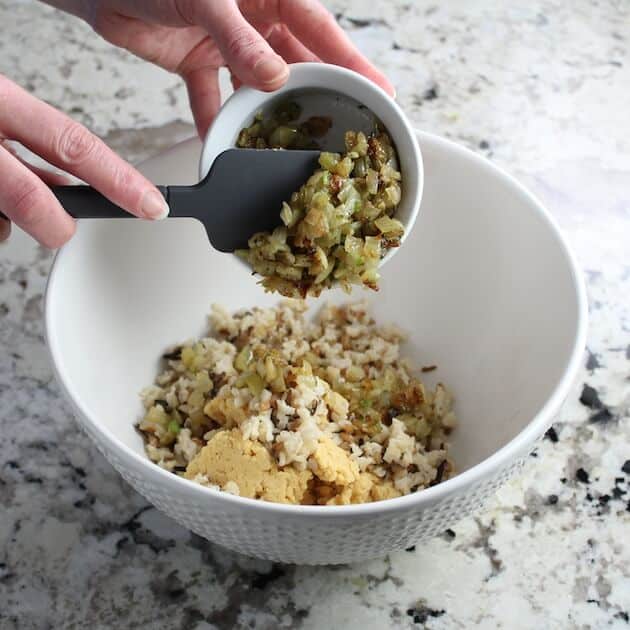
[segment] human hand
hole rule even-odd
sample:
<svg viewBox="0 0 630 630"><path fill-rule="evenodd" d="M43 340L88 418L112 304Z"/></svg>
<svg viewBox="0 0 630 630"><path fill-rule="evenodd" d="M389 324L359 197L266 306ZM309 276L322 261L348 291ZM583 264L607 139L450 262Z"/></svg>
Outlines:
<svg viewBox="0 0 630 630"><path fill-rule="evenodd" d="M181 75L186 84L198 132L203 137L220 106L218 72L220 67L228 66L234 87L244 84L266 91L272 91L282 86L288 77L287 63L306 61L323 61L353 69L369 78L393 95L394 91L390 83L356 48L328 11L316 0L135 0L47 0L52 4L81 16L106 40L166 69Z"/></svg>
<svg viewBox="0 0 630 630"><path fill-rule="evenodd" d="M50 163L84 180L112 201L131 213L144 218L163 218L169 210L161 194L151 183L85 128L0 75L0 211L45 246L55 248L66 242L74 232L75 223L62 207L46 184L69 184L67 178L35 167L20 159L5 141L12 140L19 142ZM10 235L10 222L0 217L0 242Z"/></svg>
<svg viewBox="0 0 630 630"><path fill-rule="evenodd" d="M288 78L287 63L319 60L345 66L363 74L392 94L394 89L384 76L356 49L328 11L315 0L207 0L56 0L46 0L51 4L84 18L107 40L182 76L185 80L198 131L203 137L220 105L218 71L223 65L229 67L235 89L242 83L267 91L279 88ZM47 247L58 247L70 238L74 231L74 223L45 184L67 183L64 179L25 163L2 141L8 139L20 142L51 163L83 179L115 203L132 213L145 218L162 218L169 211L161 195L148 181L86 129L27 93L0 75L0 172L4 173L0 185L0 211ZM10 231L10 223L0 218L0 240L6 239Z"/></svg>

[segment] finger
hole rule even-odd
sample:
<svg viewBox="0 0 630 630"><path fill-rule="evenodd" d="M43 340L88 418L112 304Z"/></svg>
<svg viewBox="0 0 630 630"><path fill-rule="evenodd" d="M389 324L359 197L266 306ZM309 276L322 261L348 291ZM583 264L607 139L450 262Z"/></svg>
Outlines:
<svg viewBox="0 0 630 630"><path fill-rule="evenodd" d="M276 25L268 36L267 40L277 53L282 56L287 63L310 62L316 62L321 60L300 42L289 30L285 25Z"/></svg>
<svg viewBox="0 0 630 630"><path fill-rule="evenodd" d="M0 146L0 172L4 175L0 181L0 209L10 220L30 234L43 245L50 248L56 248L62 245L74 234L75 222L63 209L48 187L32 172L4 148Z"/></svg>
<svg viewBox="0 0 630 630"><path fill-rule="evenodd" d="M203 139L208 129L220 107L221 100L218 76L218 69L215 67L200 67L182 75L187 87L191 107L199 136Z"/></svg>
<svg viewBox="0 0 630 630"><path fill-rule="evenodd" d="M24 159L20 156L14 146L7 139L2 139L0 142L0 146L2 146L18 160L38 176L43 181L50 186L51 185L66 185L74 183L68 176L35 166Z"/></svg>
<svg viewBox="0 0 630 630"><path fill-rule="evenodd" d="M64 185L69 185L73 184L73 180L69 177L61 173L59 173L35 166L36 165L31 164L20 157L16 156L17 159L40 179L49 186Z"/></svg>
<svg viewBox="0 0 630 630"><path fill-rule="evenodd" d="M58 185L71 185L73 182L69 176L36 166L23 159L11 146L3 145L14 157L17 160L25 166L40 179L49 186Z"/></svg>
<svg viewBox="0 0 630 630"><path fill-rule="evenodd" d="M266 91L272 91L282 86L288 78L289 70L284 60L274 51L261 34L245 19L234 1L220 2L213 0L208 1L187 3L194 23L206 28L213 37L223 56L226 63L244 84Z"/></svg>
<svg viewBox="0 0 630 630"><path fill-rule="evenodd" d="M168 213L168 207L163 197L152 184L130 165L117 155L103 142L81 125L47 104L40 101L4 78L0 76L0 101L4 100L16 114L4 118L0 113L0 134L16 140L50 163L84 180L112 201L131 213L141 217L155 219L164 218Z"/></svg>
<svg viewBox="0 0 630 630"><path fill-rule="evenodd" d="M11 232L11 225L10 221L0 218L0 242L6 241L9 237Z"/></svg>
<svg viewBox="0 0 630 630"><path fill-rule="evenodd" d="M326 62L346 67L366 76L393 96L395 92L393 87L386 77L357 49L329 11L316 0L242 0L240 6L244 16L251 21L267 21L284 23L298 40L322 60Z"/></svg>

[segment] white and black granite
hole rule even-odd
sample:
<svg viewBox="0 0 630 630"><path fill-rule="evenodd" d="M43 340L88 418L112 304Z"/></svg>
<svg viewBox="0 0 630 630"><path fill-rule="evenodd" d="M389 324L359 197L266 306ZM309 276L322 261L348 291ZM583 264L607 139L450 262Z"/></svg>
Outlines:
<svg viewBox="0 0 630 630"><path fill-rule="evenodd" d="M527 3L330 0L329 5L362 49L380 63L396 84L399 101L418 126L473 147L516 175L549 205L575 249L587 278L591 309L588 355L564 412L529 461L522 475L501 489L489 510L419 548L368 563L334 568L283 567L238 556L195 537L156 511L120 479L77 428L53 380L42 336L42 294L52 256L18 233L0 252L0 628L68 628L376 628L628 628L630 611L630 256L630 4L617 0L536 1ZM0 0L0 71L93 128L130 160L141 159L192 133L186 97L179 80L103 43L78 22L29 0Z"/></svg>

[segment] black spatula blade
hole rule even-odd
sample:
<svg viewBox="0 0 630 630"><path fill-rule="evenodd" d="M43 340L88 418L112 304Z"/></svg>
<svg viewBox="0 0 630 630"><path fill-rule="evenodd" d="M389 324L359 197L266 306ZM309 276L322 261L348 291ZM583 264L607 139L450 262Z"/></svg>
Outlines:
<svg viewBox="0 0 630 630"><path fill-rule="evenodd" d="M204 224L211 244L219 251L230 252L247 246L248 239L257 232L268 231L281 224L280 213L283 201L289 201L291 194L299 189L318 167L319 151L284 150L230 149L217 156L207 176L195 186L169 186L167 199L171 209L171 216L184 216L197 218Z"/></svg>

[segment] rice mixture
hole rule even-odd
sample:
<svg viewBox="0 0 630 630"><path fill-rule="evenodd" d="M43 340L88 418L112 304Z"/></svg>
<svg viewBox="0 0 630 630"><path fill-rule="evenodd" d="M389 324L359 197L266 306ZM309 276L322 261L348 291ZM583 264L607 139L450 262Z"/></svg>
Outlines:
<svg viewBox="0 0 630 630"><path fill-rule="evenodd" d="M408 362L400 357L401 332L392 326L377 326L362 303L324 308L315 324L304 321L305 305L298 301L287 301L272 309L255 308L231 314L219 307L212 307L210 336L174 348L164 355L165 369L143 393L145 416L137 426L144 437L147 455L159 466L203 485L247 497L282 503L332 505L368 502L401 496L438 483L453 474L453 466L448 457L446 439L455 423L451 396L441 383L431 391L423 385Z"/></svg>
<svg viewBox="0 0 630 630"><path fill-rule="evenodd" d="M248 249L235 252L250 264L254 272L263 276L261 283L265 290L293 298L316 296L336 283L349 292L351 285L362 285L378 290L378 265L389 249L399 246L405 228L394 216L401 198L401 179L396 152L388 134L376 128L370 135L350 130L345 135L345 153L322 152L319 159L320 167L280 210L282 224L272 232L257 233L248 240ZM313 136L324 135L330 125L329 118L314 117L299 125L295 123L301 112L298 104L288 103L280 106L267 121L259 114L251 126L241 131L236 146L262 148L317 148Z"/></svg>

